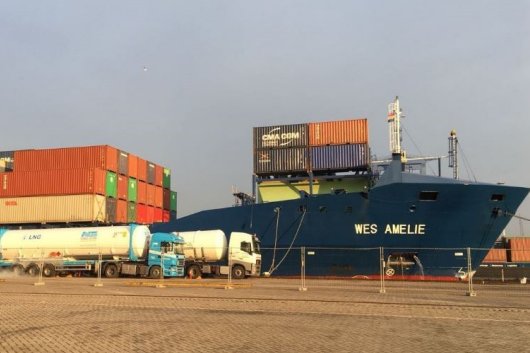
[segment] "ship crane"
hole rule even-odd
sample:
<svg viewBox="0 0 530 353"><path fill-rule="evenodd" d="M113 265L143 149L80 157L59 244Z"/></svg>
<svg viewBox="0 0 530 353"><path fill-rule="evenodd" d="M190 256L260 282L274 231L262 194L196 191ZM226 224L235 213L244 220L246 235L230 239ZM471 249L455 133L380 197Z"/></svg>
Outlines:
<svg viewBox="0 0 530 353"><path fill-rule="evenodd" d="M402 111L399 104L399 98L397 95L394 101L388 105L388 116L387 120L389 124L389 142L390 152L393 154L400 154L404 153L401 146L402 141L401 132L401 117L405 117L402 115Z"/></svg>

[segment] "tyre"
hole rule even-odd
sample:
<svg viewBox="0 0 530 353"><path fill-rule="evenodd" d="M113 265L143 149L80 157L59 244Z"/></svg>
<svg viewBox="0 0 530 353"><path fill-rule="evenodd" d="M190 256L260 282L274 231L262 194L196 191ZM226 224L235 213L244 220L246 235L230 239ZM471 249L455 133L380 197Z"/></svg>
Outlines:
<svg viewBox="0 0 530 353"><path fill-rule="evenodd" d="M40 269L38 265L36 264L30 264L26 269L26 274L31 277L35 277L39 275L40 271Z"/></svg>
<svg viewBox="0 0 530 353"><path fill-rule="evenodd" d="M149 271L149 277L153 279L161 278L161 267L159 266L152 266Z"/></svg>
<svg viewBox="0 0 530 353"><path fill-rule="evenodd" d="M116 264L112 263L109 263L105 266L104 271L104 277L109 278L117 278L119 275L118 268Z"/></svg>
<svg viewBox="0 0 530 353"><path fill-rule="evenodd" d="M241 265L234 265L232 268L232 278L237 279L244 279L246 274L245 268Z"/></svg>
<svg viewBox="0 0 530 353"><path fill-rule="evenodd" d="M43 276L46 277L55 277L56 273L55 266L52 264L46 263L48 264L44 264L43 269Z"/></svg>
<svg viewBox="0 0 530 353"><path fill-rule="evenodd" d="M200 275L202 275L200 267L197 265L191 265L187 267L186 273L188 278L195 279L202 276Z"/></svg>
<svg viewBox="0 0 530 353"><path fill-rule="evenodd" d="M20 275L24 274L24 268L23 266L19 264L16 264L11 267L11 269L12 273L16 275Z"/></svg>

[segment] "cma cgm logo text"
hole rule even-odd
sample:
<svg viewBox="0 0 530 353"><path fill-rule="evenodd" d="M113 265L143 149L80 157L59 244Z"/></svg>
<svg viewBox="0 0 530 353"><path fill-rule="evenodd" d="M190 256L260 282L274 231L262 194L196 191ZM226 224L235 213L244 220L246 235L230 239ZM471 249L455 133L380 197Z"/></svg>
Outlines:
<svg viewBox="0 0 530 353"><path fill-rule="evenodd" d="M262 135L262 141L263 145L268 146L274 145L283 146L291 144L293 140L300 138L300 132L292 132L280 133L280 127L271 130L266 134Z"/></svg>

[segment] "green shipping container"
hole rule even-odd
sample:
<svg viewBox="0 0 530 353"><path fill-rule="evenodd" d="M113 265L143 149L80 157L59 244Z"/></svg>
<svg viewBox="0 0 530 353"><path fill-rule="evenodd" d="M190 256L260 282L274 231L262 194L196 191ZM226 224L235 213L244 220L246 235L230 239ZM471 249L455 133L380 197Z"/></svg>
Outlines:
<svg viewBox="0 0 530 353"><path fill-rule="evenodd" d="M130 202L128 203L127 212L127 222L130 223L136 223L137 219L137 214L136 203L132 202Z"/></svg>
<svg viewBox="0 0 530 353"><path fill-rule="evenodd" d="M163 173L163 188L170 189L171 187L171 170L167 168L164 168Z"/></svg>
<svg viewBox="0 0 530 353"><path fill-rule="evenodd" d="M107 170L106 177L106 196L109 197L116 198L117 196L117 177L116 173L108 171Z"/></svg>
<svg viewBox="0 0 530 353"><path fill-rule="evenodd" d="M176 211L177 209L177 192L173 191L171 191L170 204L170 210L172 211Z"/></svg>
<svg viewBox="0 0 530 353"><path fill-rule="evenodd" d="M138 183L137 185L137 180L133 178L129 178L128 183L128 200L134 202L138 201L137 200L137 193L138 193L137 189Z"/></svg>

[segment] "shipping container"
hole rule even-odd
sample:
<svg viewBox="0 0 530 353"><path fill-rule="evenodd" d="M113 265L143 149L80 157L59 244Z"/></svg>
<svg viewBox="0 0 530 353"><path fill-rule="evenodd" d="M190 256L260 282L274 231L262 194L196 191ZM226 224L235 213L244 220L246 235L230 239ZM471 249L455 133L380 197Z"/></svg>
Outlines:
<svg viewBox="0 0 530 353"><path fill-rule="evenodd" d="M367 119L357 119L355 120L347 120L309 123L309 146L335 145L346 144L368 144L368 124Z"/></svg>
<svg viewBox="0 0 530 353"><path fill-rule="evenodd" d="M155 208L154 211L154 216L153 223L156 223L163 222L163 210L160 208Z"/></svg>
<svg viewBox="0 0 530 353"><path fill-rule="evenodd" d="M146 219L148 224L150 224L154 223L154 218L155 208L152 206L147 206L147 217Z"/></svg>
<svg viewBox="0 0 530 353"><path fill-rule="evenodd" d="M164 168L161 166L156 164L155 167L155 183L154 183L156 186L163 187L163 178L164 172L163 174Z"/></svg>
<svg viewBox="0 0 530 353"><path fill-rule="evenodd" d="M138 184L137 180L131 177L128 180L128 198L127 196L128 201L136 202L137 200L137 184Z"/></svg>
<svg viewBox="0 0 530 353"><path fill-rule="evenodd" d="M177 210L177 192L173 191L170 191L170 211L172 211L176 212Z"/></svg>
<svg viewBox="0 0 530 353"><path fill-rule="evenodd" d="M14 171L34 171L49 170L72 169L86 169L97 168L117 172L118 154L117 149L113 147L105 145L103 146L93 146L32 150L22 150L14 152Z"/></svg>
<svg viewBox="0 0 530 353"><path fill-rule="evenodd" d="M253 138L254 142L253 144L254 150L276 148L299 147L306 147L308 144L308 124L293 124L291 125L281 125L262 127L255 127L253 130Z"/></svg>
<svg viewBox="0 0 530 353"><path fill-rule="evenodd" d="M155 193L154 202L154 206L159 208L163 208L163 188L159 186L155 186Z"/></svg>
<svg viewBox="0 0 530 353"><path fill-rule="evenodd" d="M309 166L308 163L308 159L307 148L285 148L283 149L273 149L256 151L254 154L254 171L257 175L274 174L290 174L294 172L298 172L307 171Z"/></svg>
<svg viewBox="0 0 530 353"><path fill-rule="evenodd" d="M129 159L129 155L128 153L124 151L118 150L118 173L124 175L128 175Z"/></svg>
<svg viewBox="0 0 530 353"><path fill-rule="evenodd" d="M502 263L507 262L507 254L506 249L491 249L487 254L483 261L485 263Z"/></svg>
<svg viewBox="0 0 530 353"><path fill-rule="evenodd" d="M170 220L170 211L168 210L163 210L163 218L162 222L169 222Z"/></svg>
<svg viewBox="0 0 530 353"><path fill-rule="evenodd" d="M147 212L148 206L143 204L137 204L136 207L137 223L140 224L146 224L148 223L147 218Z"/></svg>
<svg viewBox="0 0 530 353"><path fill-rule="evenodd" d="M509 245L511 258L511 262L530 262L530 237L517 237L515 238L509 238Z"/></svg>
<svg viewBox="0 0 530 353"><path fill-rule="evenodd" d="M51 223L65 223L76 222L101 223L106 222L106 197L99 195L87 195L45 196L25 197L5 198L0 200L0 224L25 224L30 223L34 224Z"/></svg>
<svg viewBox="0 0 530 353"><path fill-rule="evenodd" d="M124 200L117 200L116 209L116 223L127 223L128 219L128 202Z"/></svg>
<svg viewBox="0 0 530 353"><path fill-rule="evenodd" d="M166 189L170 189L171 187L171 170L167 168L164 168L163 173L163 187Z"/></svg>
<svg viewBox="0 0 530 353"><path fill-rule="evenodd" d="M156 166L154 163L148 162L147 163L147 183L150 184L154 185L155 184L156 170Z"/></svg>
<svg viewBox="0 0 530 353"><path fill-rule="evenodd" d="M116 223L117 205L117 199L110 198L106 198L105 218L105 222L108 223Z"/></svg>
<svg viewBox="0 0 530 353"><path fill-rule="evenodd" d="M127 200L128 192L128 177L122 175L118 175L117 178L117 198L123 200Z"/></svg>
<svg viewBox="0 0 530 353"><path fill-rule="evenodd" d="M128 202L127 217L127 222L130 223L136 223L137 221L137 213L136 208L137 210L137 204L133 202Z"/></svg>
<svg viewBox="0 0 530 353"><path fill-rule="evenodd" d="M178 219L177 218L177 211L170 211L170 220Z"/></svg>
<svg viewBox="0 0 530 353"><path fill-rule="evenodd" d="M147 162L146 160L139 157L138 156L137 172L137 176L138 180L145 182L147 182Z"/></svg>
<svg viewBox="0 0 530 353"><path fill-rule="evenodd" d="M169 211L171 206L171 191L168 189L164 188L163 191L163 209Z"/></svg>
<svg viewBox="0 0 530 353"><path fill-rule="evenodd" d="M137 203L143 204L147 204L147 185L146 183L142 181L138 181L137 187L138 185L137 198Z"/></svg>
<svg viewBox="0 0 530 353"><path fill-rule="evenodd" d="M128 160L128 173L129 177L131 177L137 179L138 173L138 156L135 155L131 153L129 153Z"/></svg>
<svg viewBox="0 0 530 353"><path fill-rule="evenodd" d="M26 172L14 172L0 173L0 197L44 196L51 195L99 194L104 196L106 192L106 171L99 169L78 169L76 170L53 170Z"/></svg>
<svg viewBox="0 0 530 353"><path fill-rule="evenodd" d="M106 188L105 193L107 197L117 198L118 190L117 192L118 184L117 175L116 173L111 171L107 171L106 174Z"/></svg>
<svg viewBox="0 0 530 353"><path fill-rule="evenodd" d="M356 170L368 168L369 162L369 152L368 145L364 144L350 144L346 145L339 145L317 146L309 148L311 163L309 168L313 171L333 171Z"/></svg>
<svg viewBox="0 0 530 353"><path fill-rule="evenodd" d="M146 195L146 204L150 206L154 206L155 202L155 186L150 184L147 184L146 189L147 190Z"/></svg>

